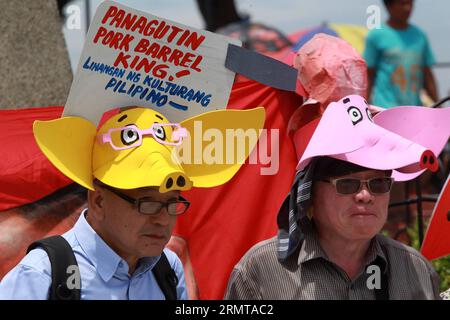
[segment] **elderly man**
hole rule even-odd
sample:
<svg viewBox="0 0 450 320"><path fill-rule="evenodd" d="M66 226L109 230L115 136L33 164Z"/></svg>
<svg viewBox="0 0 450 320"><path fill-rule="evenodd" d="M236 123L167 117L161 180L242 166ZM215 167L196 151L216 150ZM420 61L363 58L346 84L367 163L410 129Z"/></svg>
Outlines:
<svg viewBox="0 0 450 320"><path fill-rule="evenodd" d="M378 234L387 220L389 196L393 181L392 175L401 176L401 172L409 174L424 167L425 162L434 163L435 157L430 151L376 125L371 118L367 103L360 96L348 96L328 106L313 135L297 167L298 171L290 194L283 204L278 215L278 236L260 243L251 248L231 272L225 299L439 299L439 278L429 262L414 249Z"/></svg>
<svg viewBox="0 0 450 320"><path fill-rule="evenodd" d="M176 156L176 147L181 145L193 126L195 120L219 130L233 127L237 119L244 120L248 129L253 128L259 131L264 121L264 109L258 109L234 112L230 116L228 109L203 114L179 123L170 123L162 114L146 108L133 107L111 116L98 130L92 122L80 117L64 117L55 120L34 122L33 130L37 143L46 156L62 173L88 189L88 205L73 228L61 237L45 239L32 245L27 256L3 278L0 284L0 299L188 299L182 263L173 251L164 248L170 239L177 216L184 213L189 207L189 202L180 196L180 191L187 190L193 186L204 187L219 185L231 179L240 167L239 162L220 166L188 163L182 164ZM246 157L254 146L255 142L245 152Z"/></svg>
<svg viewBox="0 0 450 320"><path fill-rule="evenodd" d="M95 191L88 191L88 208L84 210L74 227L64 235L75 255L79 268L83 290L81 298L86 299L164 299L165 297L159 286L150 284L155 282L155 275L151 272L160 258L164 248L169 240L176 220L176 216L185 212L190 203L180 196L178 190L160 194L158 189L152 187L129 190L122 190L110 187L95 181ZM52 282L52 270L50 261L45 250L38 248L30 252L20 263L5 276L0 285L0 299L47 299ZM165 249L164 253L177 277L176 299L187 299L187 295L182 264L178 258L172 251Z"/></svg>

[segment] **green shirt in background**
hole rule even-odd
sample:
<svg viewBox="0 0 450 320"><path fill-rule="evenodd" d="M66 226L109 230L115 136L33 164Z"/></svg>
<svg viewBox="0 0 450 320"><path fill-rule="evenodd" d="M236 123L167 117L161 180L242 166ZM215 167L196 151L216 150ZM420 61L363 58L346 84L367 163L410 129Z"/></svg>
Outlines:
<svg viewBox="0 0 450 320"><path fill-rule="evenodd" d="M386 24L382 24L381 29L374 29L370 30L366 38L366 43L363 56L366 61L368 68L376 68L376 74L372 91L371 102L372 104L386 108L403 105L422 105L420 97L420 91L423 87L423 68L428 67L434 64L435 60L426 36L420 29L413 25L409 25L408 28L401 30L394 29Z"/></svg>

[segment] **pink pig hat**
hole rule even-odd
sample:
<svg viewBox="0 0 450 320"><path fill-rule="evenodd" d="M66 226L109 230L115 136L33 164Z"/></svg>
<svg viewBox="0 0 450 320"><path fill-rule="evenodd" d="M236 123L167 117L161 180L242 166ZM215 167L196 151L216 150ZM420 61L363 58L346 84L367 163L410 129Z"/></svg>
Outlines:
<svg viewBox="0 0 450 320"><path fill-rule="evenodd" d="M332 102L326 109L317 126L297 166L297 170L303 170L314 157L326 156L356 164L365 167L378 170L395 170L404 175L399 177L406 180L416 173L420 174L425 168L435 172L438 168L438 162L434 153L422 145L414 142L382 127L373 122L368 104L363 97L356 95L349 95L336 102Z"/></svg>

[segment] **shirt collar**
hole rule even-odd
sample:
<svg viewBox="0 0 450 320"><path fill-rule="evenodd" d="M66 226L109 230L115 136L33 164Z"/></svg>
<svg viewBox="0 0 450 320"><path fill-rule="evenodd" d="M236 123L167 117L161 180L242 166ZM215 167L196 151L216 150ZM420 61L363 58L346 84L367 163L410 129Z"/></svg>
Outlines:
<svg viewBox="0 0 450 320"><path fill-rule="evenodd" d="M323 250L317 238L316 233L312 228L303 228L306 229L304 233L305 235L302 245L299 252L298 261L298 265L302 264L308 261L320 258L327 260L329 260L326 254Z"/></svg>
<svg viewBox="0 0 450 320"><path fill-rule="evenodd" d="M86 219L87 209L83 210L83 211L74 227L74 233L81 248L86 255L89 261L92 263L102 279L107 283L116 273L127 277L128 273L128 263L116 253L95 231L90 225ZM159 260L160 256L154 257L145 257L140 259L137 267L133 275L137 276L152 269Z"/></svg>
<svg viewBox="0 0 450 320"><path fill-rule="evenodd" d="M369 250L366 261L366 266L370 265L378 259L378 261L380 261L382 269L383 269L383 273L386 273L388 268L388 260L386 255L384 251L381 246L379 238L380 238L380 235L376 235L372 240L370 249Z"/></svg>
<svg viewBox="0 0 450 320"><path fill-rule="evenodd" d="M132 275L134 276L138 276L141 274L153 269L153 268L159 260L161 256L156 256L152 257L144 257L140 259L139 260L138 265L134 274Z"/></svg>
<svg viewBox="0 0 450 320"><path fill-rule="evenodd" d="M298 259L298 265L302 264L308 261L320 258L322 258L329 261L329 259L325 252L322 248L318 239L316 233L312 228L310 229L305 230L305 237L301 248L300 249ZM365 267L376 262L380 261L380 263L384 274L387 270L387 258L384 252L381 247L378 234L372 240L366 255L365 262Z"/></svg>

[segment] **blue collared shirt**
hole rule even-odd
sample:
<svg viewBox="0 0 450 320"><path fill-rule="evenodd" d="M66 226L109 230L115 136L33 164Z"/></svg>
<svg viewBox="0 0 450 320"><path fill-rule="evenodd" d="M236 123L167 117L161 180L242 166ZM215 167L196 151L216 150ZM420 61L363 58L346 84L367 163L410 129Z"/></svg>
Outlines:
<svg viewBox="0 0 450 320"><path fill-rule="evenodd" d="M63 235L72 247L78 264L81 277L81 299L130 300L165 300L164 295L157 283L152 270L160 257L141 258L133 275L128 275L128 264L108 246L87 222L83 212L74 227ZM48 299L49 290L51 283L51 265L46 252L39 248L32 251L23 258L21 262L6 275L0 283L0 299ZM177 275L179 282L177 286L177 299L182 300L188 299L182 263L174 252L166 248L164 251L171 266Z"/></svg>

